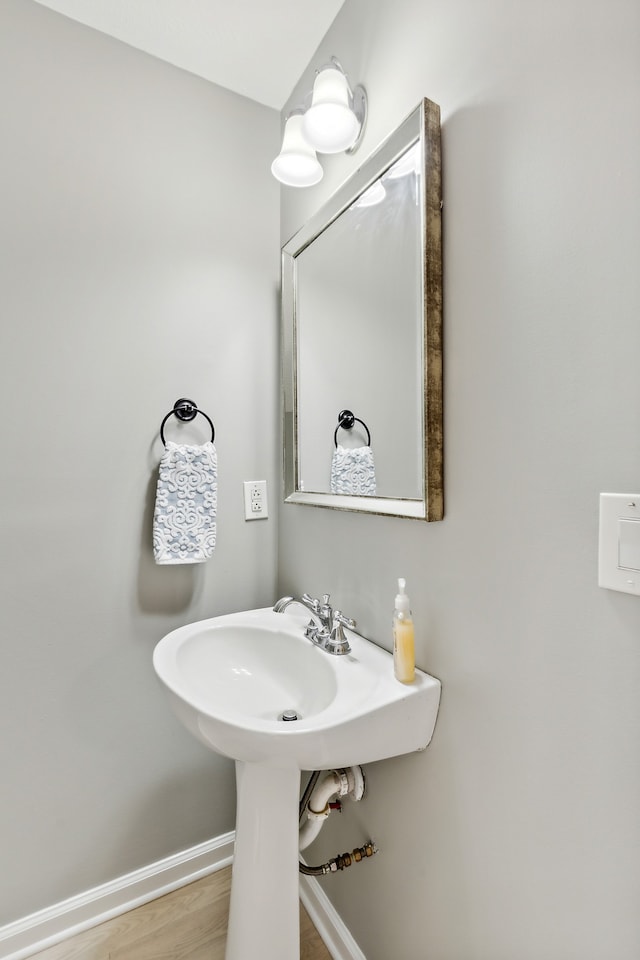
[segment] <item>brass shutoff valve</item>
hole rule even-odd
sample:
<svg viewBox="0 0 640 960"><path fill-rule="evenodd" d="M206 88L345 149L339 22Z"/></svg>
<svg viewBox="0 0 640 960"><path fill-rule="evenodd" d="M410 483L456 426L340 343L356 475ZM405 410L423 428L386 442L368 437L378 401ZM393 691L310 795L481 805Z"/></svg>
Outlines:
<svg viewBox="0 0 640 960"><path fill-rule="evenodd" d="M378 851L374 843L370 841L362 846L353 850L351 854L347 852L332 859L328 863L329 872L335 872L348 868L354 861L359 862L366 858L373 856Z"/></svg>

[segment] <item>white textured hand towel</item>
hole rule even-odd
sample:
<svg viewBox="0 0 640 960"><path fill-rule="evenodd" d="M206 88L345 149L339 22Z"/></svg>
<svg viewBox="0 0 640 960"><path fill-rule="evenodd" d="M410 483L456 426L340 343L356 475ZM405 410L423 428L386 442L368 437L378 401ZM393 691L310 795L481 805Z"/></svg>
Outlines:
<svg viewBox="0 0 640 960"><path fill-rule="evenodd" d="M335 449L332 460L331 473L331 493L336 494L343 494L357 496L376 496L376 479L373 452L369 445L352 448L348 448L338 445Z"/></svg>
<svg viewBox="0 0 640 960"><path fill-rule="evenodd" d="M168 441L160 462L154 515L153 546L155 561L159 564L182 564L203 562L210 558L215 548L217 503L217 453L212 441L201 445L178 444Z"/></svg>

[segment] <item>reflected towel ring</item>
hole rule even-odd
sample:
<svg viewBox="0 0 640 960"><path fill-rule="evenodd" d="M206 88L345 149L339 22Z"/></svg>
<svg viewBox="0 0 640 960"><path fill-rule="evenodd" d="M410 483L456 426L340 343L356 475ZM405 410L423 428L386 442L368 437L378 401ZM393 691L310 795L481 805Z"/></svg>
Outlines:
<svg viewBox="0 0 640 960"><path fill-rule="evenodd" d="M338 424L334 433L334 443L337 448L337 438L338 430L341 428L348 430L352 429L355 422L361 423L367 434L367 445L370 446L371 442L371 436L368 428L364 421L359 418L355 417L351 410L345 409L338 414Z"/></svg>
<svg viewBox="0 0 640 960"><path fill-rule="evenodd" d="M180 398L175 402L172 410L166 415L162 421L160 429L160 438L166 448L166 442L164 436L164 427L168 419L173 415L183 422L187 422L193 420L198 413L205 417L211 428L212 435L211 442L215 440L215 429L212 421L208 415L198 408L194 401L184 398Z"/></svg>

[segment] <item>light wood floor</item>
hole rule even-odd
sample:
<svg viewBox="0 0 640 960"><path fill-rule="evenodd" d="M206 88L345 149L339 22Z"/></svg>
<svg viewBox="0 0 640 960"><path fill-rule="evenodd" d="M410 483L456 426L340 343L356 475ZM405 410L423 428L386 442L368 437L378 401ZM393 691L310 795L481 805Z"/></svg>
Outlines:
<svg viewBox="0 0 640 960"><path fill-rule="evenodd" d="M34 955L33 960L223 960L225 943L231 871L229 867L137 908ZM301 960L331 960L330 955L301 905Z"/></svg>

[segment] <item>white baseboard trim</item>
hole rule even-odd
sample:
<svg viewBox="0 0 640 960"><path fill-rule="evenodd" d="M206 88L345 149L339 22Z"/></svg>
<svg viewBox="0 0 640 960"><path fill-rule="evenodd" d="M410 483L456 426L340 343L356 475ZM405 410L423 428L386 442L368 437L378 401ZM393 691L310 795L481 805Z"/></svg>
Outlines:
<svg viewBox="0 0 640 960"><path fill-rule="evenodd" d="M317 930L334 960L366 960L366 958L321 886L317 878L301 874L300 879L300 898Z"/></svg>
<svg viewBox="0 0 640 960"><path fill-rule="evenodd" d="M25 917L0 928L0 960L23 960L44 949L210 874L230 864L233 857L234 832L230 832L166 858ZM334 960L367 960L316 878L300 875L300 897L312 921Z"/></svg>
<svg viewBox="0 0 640 960"><path fill-rule="evenodd" d="M232 863L234 833L230 832L171 856L35 913L0 928L0 960L23 960L41 950L214 872Z"/></svg>

